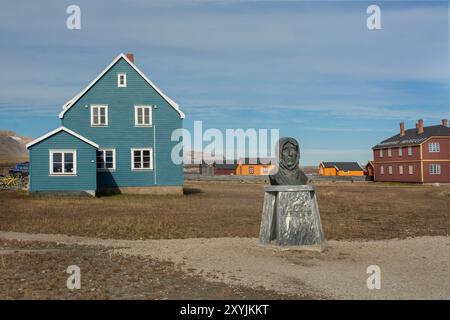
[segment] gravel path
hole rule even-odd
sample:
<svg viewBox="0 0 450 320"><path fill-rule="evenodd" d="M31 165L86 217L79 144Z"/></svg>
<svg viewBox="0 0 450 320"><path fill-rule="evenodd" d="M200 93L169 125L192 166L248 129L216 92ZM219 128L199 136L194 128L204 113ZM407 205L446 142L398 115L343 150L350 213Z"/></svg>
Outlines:
<svg viewBox="0 0 450 320"><path fill-rule="evenodd" d="M146 256L161 260L174 262L184 271L201 275L208 280L255 288L262 287L282 293L290 294L304 292L326 298L351 299L450 299L450 237L421 237L402 240L368 241L360 242L330 241L328 249L322 253L291 250L281 250L260 246L255 238L174 239L170 240L115 240L48 234L32 234L0 231L0 238L7 240L54 242L67 244L103 246L124 254ZM366 281L369 276L366 272L368 265L378 265L381 269L381 290L367 290Z"/></svg>

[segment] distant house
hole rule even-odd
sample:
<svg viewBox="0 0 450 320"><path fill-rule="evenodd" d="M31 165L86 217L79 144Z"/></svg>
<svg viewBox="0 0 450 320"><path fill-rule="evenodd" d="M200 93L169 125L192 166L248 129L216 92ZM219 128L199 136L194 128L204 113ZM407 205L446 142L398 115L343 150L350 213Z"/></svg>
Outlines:
<svg viewBox="0 0 450 320"><path fill-rule="evenodd" d="M242 158L238 160L236 168L236 175L269 175L270 170L273 168L272 159L264 158Z"/></svg>
<svg viewBox="0 0 450 320"><path fill-rule="evenodd" d="M233 175L235 174L237 165L236 162L229 164L225 163L225 159L223 163L219 164L215 162L210 163L210 162L201 161L203 162L200 166L200 174L205 175Z"/></svg>
<svg viewBox="0 0 450 320"><path fill-rule="evenodd" d="M117 190L121 192L144 193L181 193L183 182L183 164L175 164L171 158L171 151L177 142L170 141L173 130L181 128L184 115L177 104L163 93L135 66L133 54L121 54L84 89L65 104L59 116L61 123L60 127L27 144L30 156L30 179L29 188L30 192L67 192L86 193L94 195L100 190Z"/></svg>
<svg viewBox="0 0 450 320"><path fill-rule="evenodd" d="M224 163L222 164L214 164L214 174L217 175L232 175L236 174L237 163L232 164L228 164Z"/></svg>
<svg viewBox="0 0 450 320"><path fill-rule="evenodd" d="M379 143L373 147L374 181L382 181L417 182L421 183L426 182L450 182L450 132L447 119L443 119L441 125L436 125L424 127L422 118L416 124L416 128L405 130L404 123L400 123L400 129L399 133Z"/></svg>
<svg viewBox="0 0 450 320"><path fill-rule="evenodd" d="M360 165L356 162L321 162L319 165L319 175L322 176L363 176L364 172Z"/></svg>

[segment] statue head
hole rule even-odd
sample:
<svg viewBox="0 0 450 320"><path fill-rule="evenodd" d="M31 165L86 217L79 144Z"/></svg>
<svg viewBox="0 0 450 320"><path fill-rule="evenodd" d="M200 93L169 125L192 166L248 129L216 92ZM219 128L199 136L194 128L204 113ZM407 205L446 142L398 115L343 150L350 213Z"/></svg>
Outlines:
<svg viewBox="0 0 450 320"><path fill-rule="evenodd" d="M297 141L293 138L287 137L289 138L279 138L278 144L279 160L278 158L280 168L283 168L289 170L294 170L298 167L299 163L300 155L299 145Z"/></svg>
<svg viewBox="0 0 450 320"><path fill-rule="evenodd" d="M308 180L307 176L302 172L299 167L300 151L298 142L294 138L287 137L283 138L280 138L277 144L276 149L278 153L278 157L277 161L278 163L276 167L269 176L272 185L303 185L307 184Z"/></svg>

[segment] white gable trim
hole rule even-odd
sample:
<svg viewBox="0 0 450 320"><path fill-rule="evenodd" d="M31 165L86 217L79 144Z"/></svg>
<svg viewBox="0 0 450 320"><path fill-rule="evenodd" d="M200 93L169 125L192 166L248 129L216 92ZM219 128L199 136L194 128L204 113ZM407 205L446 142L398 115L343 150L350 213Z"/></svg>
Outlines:
<svg viewBox="0 0 450 320"><path fill-rule="evenodd" d="M179 105L163 93L160 89L156 87L156 85L147 78L144 73L140 70L122 53L116 57L112 63L105 69L80 93L75 96L67 102L62 106L63 109L59 115L59 118L62 119L64 115L90 88L108 71L117 63L120 58L123 58L140 76L172 106L179 114L181 119L184 119L185 117L184 113L180 110Z"/></svg>
<svg viewBox="0 0 450 320"><path fill-rule="evenodd" d="M61 131L64 131L85 142L95 147L95 148L99 148L99 145L90 140L71 130L63 126L61 126L50 132L34 140L27 144L26 145L27 149L32 146L48 138Z"/></svg>

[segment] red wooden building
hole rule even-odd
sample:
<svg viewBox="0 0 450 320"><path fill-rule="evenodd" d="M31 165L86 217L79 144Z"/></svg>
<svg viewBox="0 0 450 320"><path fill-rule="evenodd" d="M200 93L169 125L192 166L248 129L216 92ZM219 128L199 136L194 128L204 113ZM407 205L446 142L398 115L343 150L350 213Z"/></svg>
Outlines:
<svg viewBox="0 0 450 320"><path fill-rule="evenodd" d="M416 124L416 128L405 130L404 123L400 123L400 133L381 142L372 148L373 152L374 181L388 181L411 182L427 183L442 182L450 182L450 130L448 126L448 119L443 119L441 125L437 125L424 127L423 120L419 120Z"/></svg>

